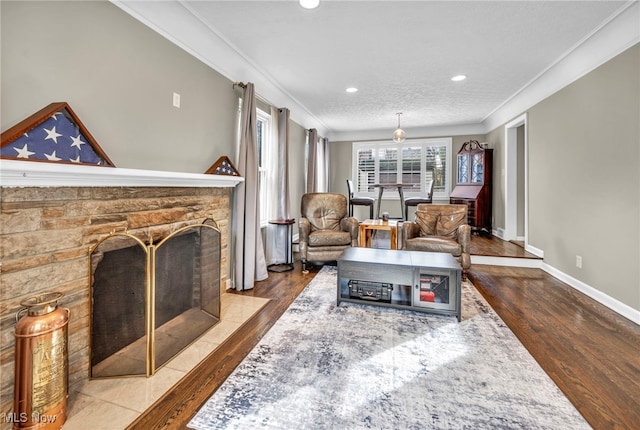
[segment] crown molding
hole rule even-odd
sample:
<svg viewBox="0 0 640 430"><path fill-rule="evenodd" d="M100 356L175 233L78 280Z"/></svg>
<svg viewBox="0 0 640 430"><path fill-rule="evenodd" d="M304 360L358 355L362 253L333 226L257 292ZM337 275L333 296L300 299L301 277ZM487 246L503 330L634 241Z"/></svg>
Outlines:
<svg viewBox="0 0 640 430"><path fill-rule="evenodd" d="M291 119L305 128L316 128L319 134L335 141L378 139L388 138L388 130L358 131L331 131L303 105L277 84L275 80L254 63L240 53L230 42L204 23L181 0L170 0L159 2L148 2L132 0L110 0L114 5L203 62L231 81L249 81L256 85L257 93L269 103L275 106L287 106L291 112ZM444 135L485 134L497 128L634 45L640 42L640 2L631 0L624 5L610 19L580 41L563 56L533 79L483 119L480 124L469 124L418 128L404 130L417 136L424 137Z"/></svg>
<svg viewBox="0 0 640 430"><path fill-rule="evenodd" d="M577 80L631 47L640 42L640 1L629 1L623 7L606 22L586 36L564 55L533 79L506 101L483 119L483 123L487 133L503 125L515 117L521 114L546 98Z"/></svg>
<svg viewBox="0 0 640 430"><path fill-rule="evenodd" d="M273 106L290 108L291 119L305 128L317 128L319 135L325 136L328 128L304 106L284 89L270 76L256 64L246 57L213 28L207 25L184 3L178 0L153 1L127 0L110 0L110 2L137 20L230 80L230 84L240 81L254 83L257 95Z"/></svg>

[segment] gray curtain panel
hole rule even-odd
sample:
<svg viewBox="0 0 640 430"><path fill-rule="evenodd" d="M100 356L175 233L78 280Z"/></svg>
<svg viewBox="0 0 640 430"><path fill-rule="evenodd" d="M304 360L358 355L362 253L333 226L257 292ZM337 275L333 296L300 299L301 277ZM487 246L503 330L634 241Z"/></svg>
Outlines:
<svg viewBox="0 0 640 430"><path fill-rule="evenodd" d="M236 290L243 290L252 289L256 280L265 280L268 276L260 227L259 177L257 150L256 111L255 93L253 83L247 83L243 94L240 136L239 158L237 166L240 173L246 179L238 185L235 192L233 221L234 227L234 285Z"/></svg>
<svg viewBox="0 0 640 430"><path fill-rule="evenodd" d="M322 156L320 164L322 166L323 174L322 178L318 179L321 183L320 190L324 192L329 192L329 179L330 165L329 142L329 138L321 138L322 152Z"/></svg>
<svg viewBox="0 0 640 430"><path fill-rule="evenodd" d="M308 193L317 192L317 170L318 162L317 158L318 154L318 137L316 129L312 128L313 129L309 129L308 138L308 145L307 168L307 175L306 192Z"/></svg>
<svg viewBox="0 0 640 430"><path fill-rule="evenodd" d="M278 109L273 109L272 120L276 124L276 141L272 142L276 147L273 152L276 159L273 164L275 172L275 180L269 192L269 199L273 205L271 213L276 219L288 219L291 217L289 184L289 123L290 111L286 108L280 108ZM269 264L284 263L287 259L286 251L288 247L286 243L288 239L287 230L290 227L285 227L278 225L269 224L267 230L267 243L266 248L267 260Z"/></svg>
<svg viewBox="0 0 640 430"><path fill-rule="evenodd" d="M306 193L319 192L328 192L329 176L329 143L328 139L324 138L319 139L316 129L309 129L308 140L307 175Z"/></svg>

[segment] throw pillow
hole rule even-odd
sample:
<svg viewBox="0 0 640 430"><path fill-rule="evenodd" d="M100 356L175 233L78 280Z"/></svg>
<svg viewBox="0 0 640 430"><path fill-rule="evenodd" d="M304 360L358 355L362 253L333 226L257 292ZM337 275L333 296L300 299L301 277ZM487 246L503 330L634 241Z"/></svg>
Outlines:
<svg viewBox="0 0 640 430"><path fill-rule="evenodd" d="M457 236L457 230L458 226L465 224L467 213L466 214L466 208L440 214L435 228L437 236L440 236L455 239Z"/></svg>
<svg viewBox="0 0 640 430"><path fill-rule="evenodd" d="M418 210L420 211L416 211L416 222L420 228L420 236L433 236L436 232L436 223L438 222L438 218L439 214L431 212Z"/></svg>

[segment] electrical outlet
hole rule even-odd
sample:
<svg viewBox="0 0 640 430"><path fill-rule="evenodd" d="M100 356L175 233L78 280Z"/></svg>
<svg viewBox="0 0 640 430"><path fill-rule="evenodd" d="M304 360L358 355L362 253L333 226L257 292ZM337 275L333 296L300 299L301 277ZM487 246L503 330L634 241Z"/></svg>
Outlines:
<svg viewBox="0 0 640 430"><path fill-rule="evenodd" d="M180 104L181 98L180 94L174 92L173 95L173 106L177 108L180 108Z"/></svg>
<svg viewBox="0 0 640 430"><path fill-rule="evenodd" d="M582 268L582 257L580 255L576 255L576 267L578 268Z"/></svg>

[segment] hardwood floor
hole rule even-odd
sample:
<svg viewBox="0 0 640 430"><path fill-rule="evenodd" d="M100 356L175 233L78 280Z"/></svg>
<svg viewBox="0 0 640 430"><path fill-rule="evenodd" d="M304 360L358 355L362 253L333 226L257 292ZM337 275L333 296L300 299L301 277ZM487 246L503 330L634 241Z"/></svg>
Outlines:
<svg viewBox="0 0 640 430"><path fill-rule="evenodd" d="M594 429L640 429L640 327L539 269L532 269L475 265L468 276L472 282L542 367Z"/></svg>
<svg viewBox="0 0 640 430"><path fill-rule="evenodd" d="M524 250L524 245L520 246L510 242L502 240L496 237L475 236L474 234L471 241L470 251L471 255L479 256L500 257L522 258L533 259L537 259L537 256Z"/></svg>
<svg viewBox="0 0 640 430"><path fill-rule="evenodd" d="M637 429L640 422L640 327L538 269L472 265L469 276L471 281L594 429ZM300 263L296 262L294 271L271 274L268 280L256 283L255 289L240 294L271 298L270 302L239 331L213 352L171 390L127 428L134 429L165 429L184 428L193 415L251 350L316 274L319 268L312 268L309 274L302 275ZM493 238L478 238L474 236L472 243L473 254L482 255L501 255L520 258L536 258L516 245Z"/></svg>

